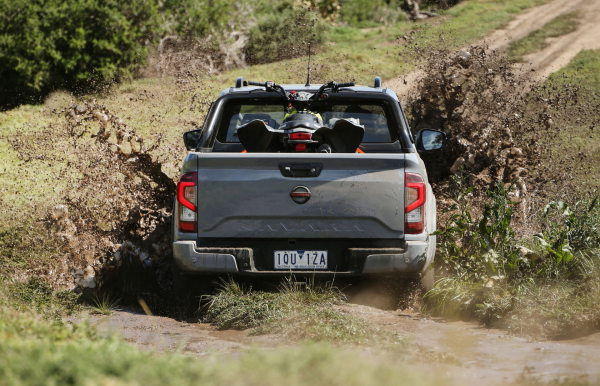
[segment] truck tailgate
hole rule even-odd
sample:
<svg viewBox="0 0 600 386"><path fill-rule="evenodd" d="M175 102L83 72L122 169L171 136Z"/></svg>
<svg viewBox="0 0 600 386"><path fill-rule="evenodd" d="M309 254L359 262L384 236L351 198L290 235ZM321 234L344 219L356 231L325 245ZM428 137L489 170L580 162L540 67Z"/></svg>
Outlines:
<svg viewBox="0 0 600 386"><path fill-rule="evenodd" d="M369 238L392 239L403 237L404 223L404 154L318 154L244 153L196 153L198 177L198 238ZM301 177L284 176L280 164L301 168L308 165L322 164L322 169L317 177ZM311 193L307 202L298 205L289 194L298 186L306 187Z"/></svg>

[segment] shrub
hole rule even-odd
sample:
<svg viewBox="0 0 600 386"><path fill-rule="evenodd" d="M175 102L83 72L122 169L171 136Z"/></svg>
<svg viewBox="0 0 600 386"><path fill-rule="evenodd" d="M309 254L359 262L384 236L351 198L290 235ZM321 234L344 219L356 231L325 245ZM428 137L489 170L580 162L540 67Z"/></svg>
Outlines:
<svg viewBox="0 0 600 386"><path fill-rule="evenodd" d="M0 95L3 95L0 105L13 105L36 96L42 96L56 87L74 89L92 82L100 83L128 76L145 60L148 44L154 39L158 26L158 8L153 0L132 0L123 2L116 0L5 0L0 3Z"/></svg>
<svg viewBox="0 0 600 386"><path fill-rule="evenodd" d="M360 27L369 27L377 23L392 24L397 22L406 20L406 16L404 12L400 10L401 2L397 0L340 0L340 17L341 21L347 24Z"/></svg>
<svg viewBox="0 0 600 386"><path fill-rule="evenodd" d="M249 29L249 39L244 49L248 63L255 64L273 62L308 55L308 43L314 50L324 39L327 27L317 14L303 9L294 8L284 2L278 7L273 10L277 12L265 13L258 17L258 23Z"/></svg>
<svg viewBox="0 0 600 386"><path fill-rule="evenodd" d="M220 35L226 28L239 28L243 18L249 16L251 7L248 1L226 0L208 0L204 1L184 0L168 0L161 2L162 18L166 21L163 25L165 32L177 35L185 35L195 37L205 37L211 34L215 34Z"/></svg>
<svg viewBox="0 0 600 386"><path fill-rule="evenodd" d="M508 274L517 271L523 258L518 251L511 226L511 222L513 213L512 204L508 198L508 192L512 187L506 189L503 183L498 182L495 189L487 192L489 203L485 204L481 219L477 220L472 217L468 197L473 190L473 186L465 188L463 176L452 176L458 188L455 203L448 208L445 213L453 212L448 218L445 225L434 234L439 235L439 264L462 279L479 281L504 279Z"/></svg>

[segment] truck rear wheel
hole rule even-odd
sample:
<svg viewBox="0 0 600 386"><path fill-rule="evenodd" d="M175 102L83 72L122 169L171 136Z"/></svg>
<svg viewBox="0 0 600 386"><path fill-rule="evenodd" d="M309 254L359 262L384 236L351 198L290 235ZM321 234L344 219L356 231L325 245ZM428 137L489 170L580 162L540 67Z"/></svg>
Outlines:
<svg viewBox="0 0 600 386"><path fill-rule="evenodd" d="M171 305L174 309L174 315L182 319L189 317L198 311L200 307L201 297L210 293L207 280L203 277L195 277L184 274L173 261L172 270Z"/></svg>

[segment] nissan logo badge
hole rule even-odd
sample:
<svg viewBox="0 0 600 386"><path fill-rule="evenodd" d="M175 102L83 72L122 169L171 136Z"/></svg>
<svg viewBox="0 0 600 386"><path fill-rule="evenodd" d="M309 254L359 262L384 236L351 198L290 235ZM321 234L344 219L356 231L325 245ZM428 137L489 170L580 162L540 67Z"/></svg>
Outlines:
<svg viewBox="0 0 600 386"><path fill-rule="evenodd" d="M297 186L291 191L290 196L293 201L299 204L303 204L307 202L310 198L311 197L311 193L309 189L307 187L303 186Z"/></svg>

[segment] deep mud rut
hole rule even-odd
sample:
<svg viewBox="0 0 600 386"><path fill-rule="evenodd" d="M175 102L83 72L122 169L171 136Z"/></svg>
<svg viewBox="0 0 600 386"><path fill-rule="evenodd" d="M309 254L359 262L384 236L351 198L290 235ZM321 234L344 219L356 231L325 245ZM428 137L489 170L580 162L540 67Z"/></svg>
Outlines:
<svg viewBox="0 0 600 386"><path fill-rule="evenodd" d="M425 318L418 314L404 311L387 311L365 305L349 304L344 309L356 316L366 319L379 328L391 331L428 350L443 354L457 364L418 363L413 365L427 371L439 371L448 376L450 384L480 385L501 384L517 380L524 376L547 381L569 378L593 383L600 379L600 367L597 362L600 357L600 333L573 340L538 342L512 336L502 331L483 328L474 323L456 322ZM115 333L127 341L141 348L160 352L173 351L200 358L210 354L234 355L254 346L269 349L288 344L275 335L251 336L245 331L218 331L210 325L193 321L185 322L158 316L147 316L141 311L132 308L115 312L109 316L89 315L89 322L104 334Z"/></svg>

